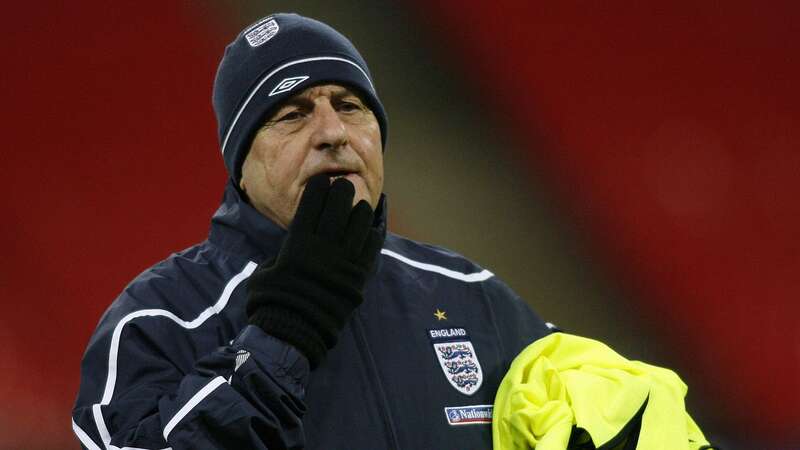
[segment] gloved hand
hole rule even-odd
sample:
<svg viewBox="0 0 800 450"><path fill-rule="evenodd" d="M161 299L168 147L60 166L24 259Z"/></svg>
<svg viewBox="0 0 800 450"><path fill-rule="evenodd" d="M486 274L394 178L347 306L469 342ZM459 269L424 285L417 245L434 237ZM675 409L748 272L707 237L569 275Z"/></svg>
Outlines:
<svg viewBox="0 0 800 450"><path fill-rule="evenodd" d="M321 174L311 178L307 184L283 245L276 259L261 264L249 278L247 312L250 323L259 326L267 333L292 345L307 357L312 369L317 366L326 352L336 344L338 335L352 311L363 301L363 287L383 242L383 236L373 226L373 212L367 201L361 200L355 207L351 207L355 191L353 184L344 178L337 179L331 184L327 175Z"/></svg>

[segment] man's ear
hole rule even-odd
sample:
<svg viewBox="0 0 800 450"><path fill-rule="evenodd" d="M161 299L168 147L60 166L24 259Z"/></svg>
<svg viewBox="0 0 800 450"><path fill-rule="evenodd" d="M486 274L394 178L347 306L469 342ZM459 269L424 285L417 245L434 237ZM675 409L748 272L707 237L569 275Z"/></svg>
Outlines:
<svg viewBox="0 0 800 450"><path fill-rule="evenodd" d="M246 168L248 165L248 159L246 158L242 166L241 175L240 179L238 183L238 189L243 199L246 203L251 204L251 203L247 194L245 179L246 179L245 175Z"/></svg>
<svg viewBox="0 0 800 450"><path fill-rule="evenodd" d="M247 178L244 173L249 172L250 161L248 157L245 157L244 161L242 162L242 166L240 172L240 179L238 185L239 188L242 193L246 193L246 186L245 179Z"/></svg>

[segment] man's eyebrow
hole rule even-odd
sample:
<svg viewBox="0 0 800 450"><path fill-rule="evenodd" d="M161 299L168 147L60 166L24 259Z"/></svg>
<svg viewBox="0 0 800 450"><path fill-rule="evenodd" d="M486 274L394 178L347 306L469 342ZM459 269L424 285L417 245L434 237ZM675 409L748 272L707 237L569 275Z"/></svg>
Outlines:
<svg viewBox="0 0 800 450"><path fill-rule="evenodd" d="M279 107L278 111L279 111L289 106L292 106L309 108L313 107L313 103L308 97L302 96L296 96L288 99Z"/></svg>
<svg viewBox="0 0 800 450"><path fill-rule="evenodd" d="M363 103L363 101L359 95L354 92L347 89L343 89L333 93L331 96L331 101L339 101L347 97L353 97L357 99Z"/></svg>

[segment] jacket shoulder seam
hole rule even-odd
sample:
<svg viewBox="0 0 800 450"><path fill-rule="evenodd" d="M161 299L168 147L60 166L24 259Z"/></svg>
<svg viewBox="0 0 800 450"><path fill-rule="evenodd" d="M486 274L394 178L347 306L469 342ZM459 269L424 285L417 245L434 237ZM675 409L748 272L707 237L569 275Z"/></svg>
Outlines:
<svg viewBox="0 0 800 450"><path fill-rule="evenodd" d="M437 265L414 260L394 251L383 248L381 254L388 256L412 267L425 271L435 273L454 279L469 283L486 281L495 275L488 270L484 269L479 272L465 273L453 270Z"/></svg>

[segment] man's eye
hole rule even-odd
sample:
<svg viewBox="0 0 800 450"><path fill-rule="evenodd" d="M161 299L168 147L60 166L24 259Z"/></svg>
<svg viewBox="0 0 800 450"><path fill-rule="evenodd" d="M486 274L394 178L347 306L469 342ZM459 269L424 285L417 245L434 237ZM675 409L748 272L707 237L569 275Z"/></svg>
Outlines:
<svg viewBox="0 0 800 450"><path fill-rule="evenodd" d="M303 117L302 113L298 111L291 111L279 117L278 121L288 121L295 120L299 119Z"/></svg>
<svg viewBox="0 0 800 450"><path fill-rule="evenodd" d="M359 110L361 109L360 105L357 104L352 102L344 101L342 102L341 102L339 106L339 110L346 112L350 112Z"/></svg>

